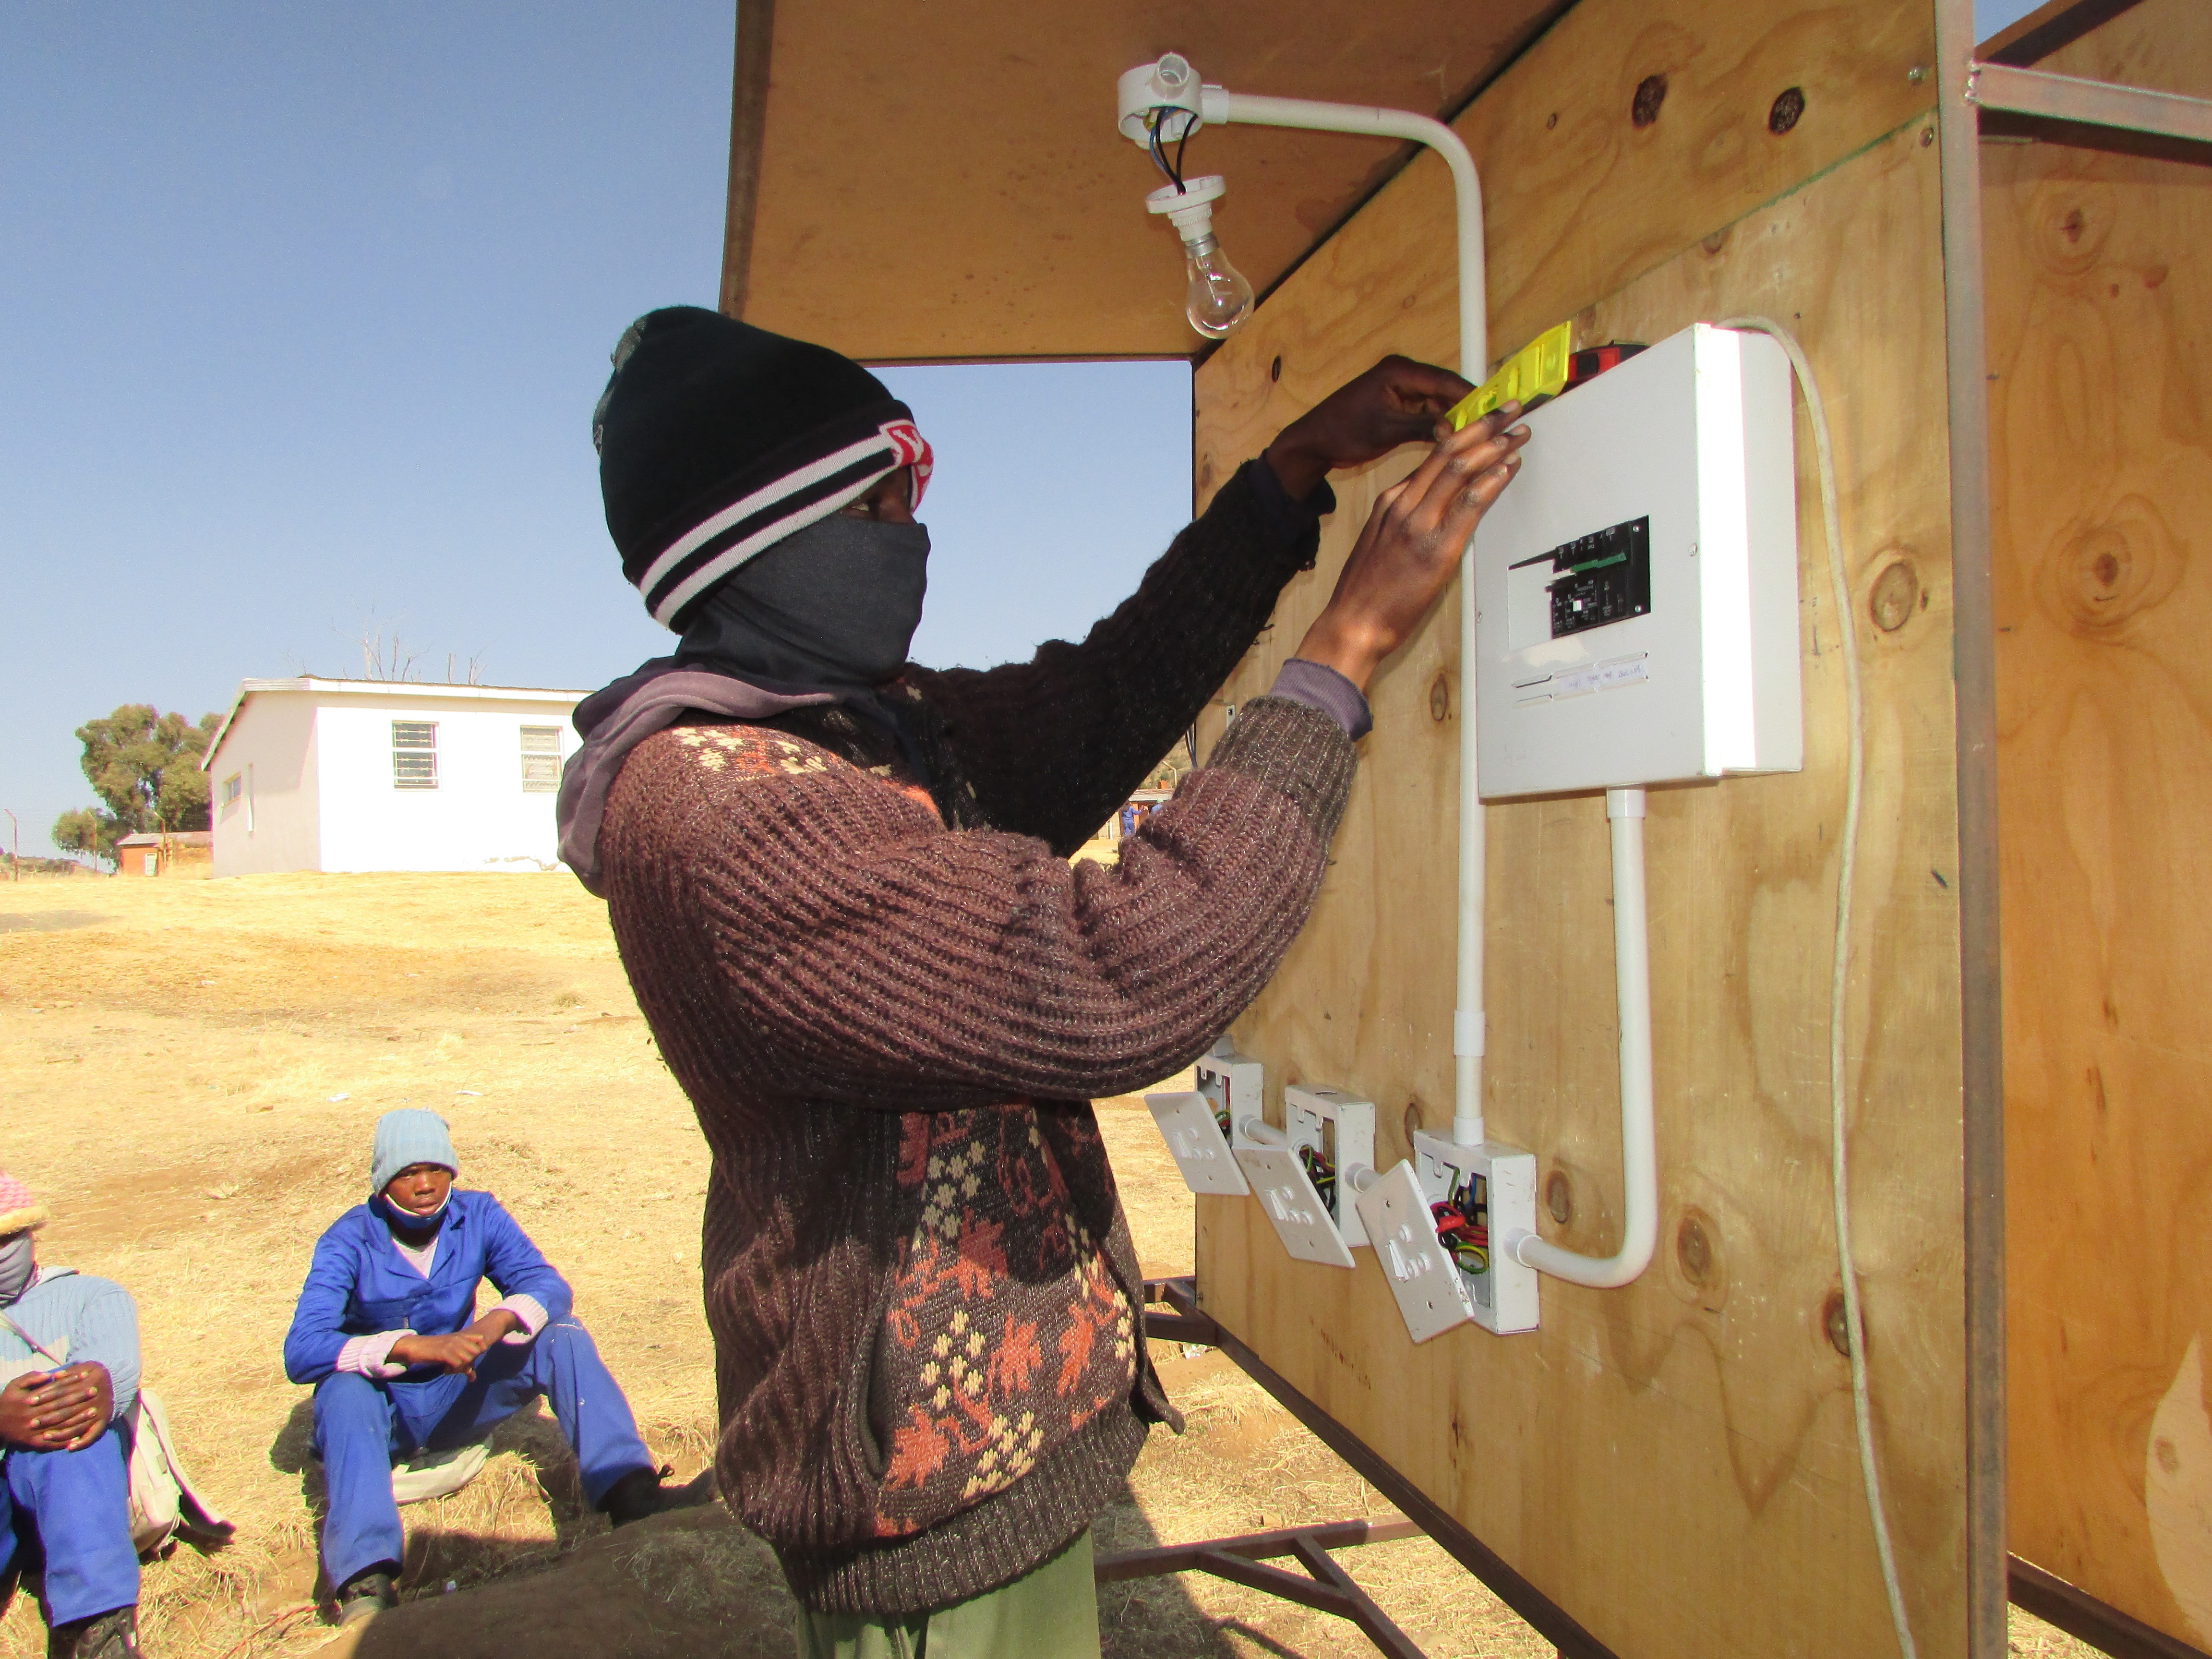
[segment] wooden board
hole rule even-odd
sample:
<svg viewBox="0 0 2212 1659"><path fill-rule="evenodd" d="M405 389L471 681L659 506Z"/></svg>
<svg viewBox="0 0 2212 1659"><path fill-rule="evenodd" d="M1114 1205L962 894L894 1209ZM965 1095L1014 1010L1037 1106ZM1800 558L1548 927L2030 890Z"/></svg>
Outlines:
<svg viewBox="0 0 2212 1659"><path fill-rule="evenodd" d="M1843 700L1810 442L1799 422L1808 769L1802 775L1653 793L1649 826L1662 1212L1661 1257L1638 1285L1607 1293L1545 1283L1542 1331L1504 1340L1466 1329L1414 1349L1368 1252L1352 1274L1291 1263L1249 1203L1200 1200L1199 1273L1205 1307L1617 1652L1642 1658L1883 1653L1893 1648L1850 1428L1847 1367L1826 1335L1838 1275L1828 1193L1827 969L1842 798ZM1492 184L1492 337L1500 352L1570 314L1582 339L1662 337L1694 320L1759 310L1797 328L1821 377L1836 430L1850 579L1861 604L1870 757L1850 1011L1856 1230L1868 1313L1876 1435L1918 1648L1933 1659L1965 1651L1961 1129L1943 319L1936 154L1908 67L1928 46L1924 8L1823 8L1585 0L1462 121ZM1236 1036L1270 1066L1268 1083L1339 1083L1379 1103L1378 1162L1403 1156L1410 1127L1449 1124L1456 730L1462 707L1453 598L1372 688L1377 725L1314 918ZM1570 1219L1545 1231L1584 1251L1612 1249L1620 1207L1606 828L1600 799L1580 798L1490 808L1489 1121L1493 1136L1532 1148ZM1198 374L1198 480L1206 493L1301 408L1387 349L1449 361L1452 295L1441 195L1414 167L1335 237ZM1411 456L1343 480L1317 570L1296 583L1224 699L1261 692L1319 607L1374 495L1407 468ZM1760 145L1781 62L1843 133L1888 122L1801 174ZM1627 97L1662 51L1674 72L1658 123L1632 130Z"/></svg>
<svg viewBox="0 0 2212 1659"><path fill-rule="evenodd" d="M919 7L860 0L837 7L786 4L776 9L751 222L731 231L725 292L742 293L746 319L872 360L1190 354L1201 343L1182 320L1180 256L1173 234L1141 206L1158 179L1144 155L1113 131L1113 82L1121 71L1172 47L1233 90L1437 111L1454 108L1559 9L1562 0L1306 0L1292 8L1252 0L1147 0L1121 5ZM1462 126L1478 149L1511 161L1487 179L1496 223L1544 222L1564 234L1547 240L1510 239L1492 288L1497 321L1516 318L1539 264L1550 272L1528 301L1548 305L1566 284L1588 301L1907 118L1929 95L1907 72L1934 62L1928 0L1775 4L1768 24L1731 40L1706 26L1741 8L1710 0L1637 10L1606 7L1607 33L1574 24L1568 50L1541 41L1556 102L1486 100ZM1203 131L1190 144L1190 168L1229 179L1216 222L1226 252L1262 290L1303 257L1406 153L1386 141L1232 125ZM1784 137L1766 130L1772 100L1794 86L1808 94L1802 119ZM1661 118L1639 128L1628 118L1640 86L1665 79ZM1441 164L1424 158L1413 168L1445 200ZM1450 282L1432 297L1449 313Z"/></svg>
<svg viewBox="0 0 2212 1659"><path fill-rule="evenodd" d="M869 360L1190 355L1204 343L1182 319L1182 256L1171 228L1144 210L1144 196L1163 182L1147 155L1115 131L1115 78L1171 49L1185 54L1207 81L1248 91L1442 112L1455 108L1567 0L1143 0L1049 5L991 0L922 7L901 0L848 0L838 5L786 3L776 9L752 222L727 238L724 291L743 292L746 319ZM1200 132L1188 149L1189 174L1225 173L1231 189L1215 219L1224 248L1257 288L1272 283L1406 157L1400 143L1234 126Z"/></svg>
<svg viewBox="0 0 2212 1659"><path fill-rule="evenodd" d="M2212 1406L2203 1351L2212 1341L2212 913L2203 871L2212 799L2212 572L2202 532L2212 514L2212 169L2051 146L1989 143L1984 155L1999 665L2007 1146L2009 1520L2013 1551L2122 1612L2200 1648L2212 1648ZM2147 0L2039 67L2203 94L2212 90L2212 12L2193 0Z"/></svg>

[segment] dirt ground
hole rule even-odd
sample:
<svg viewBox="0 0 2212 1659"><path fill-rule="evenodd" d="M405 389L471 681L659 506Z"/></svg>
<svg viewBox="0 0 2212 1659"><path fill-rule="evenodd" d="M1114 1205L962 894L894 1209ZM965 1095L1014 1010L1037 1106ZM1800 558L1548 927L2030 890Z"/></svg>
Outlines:
<svg viewBox="0 0 2212 1659"><path fill-rule="evenodd" d="M41 1260L120 1279L138 1300L148 1379L168 1405L189 1468L240 1528L230 1547L207 1555L187 1545L146 1568L141 1608L152 1659L237 1659L308 1651L496 1659L789 1655L791 1604L766 1547L714 1508L612 1534L581 1510L572 1464L546 1416L512 1420L483 1475L456 1496L408 1510L407 1604L360 1634L335 1638L312 1608L319 1480L307 1451L307 1393L284 1382L279 1346L315 1236L362 1193L374 1120L398 1104L434 1107L452 1121L467 1184L495 1191L563 1271L654 1452L686 1477L704 1465L713 1431L710 1347L700 1307L696 1240L708 1161L687 1104L657 1058L617 963L602 908L566 874L471 876L288 876L217 881L32 879L0 886L0 1164L31 1182L58 1215L41 1237ZM1154 1352L1190 1431L1154 1434L1121 1496L1096 1525L1101 1550L1390 1511L1388 1504L1222 1358L1158 1344ZM1197 1574L1108 1586L1100 1599L1106 1653L1116 1659L1236 1655L1323 1659L1374 1651L1341 1621ZM1431 1542L1417 1538L1346 1552L1339 1559L1433 1659L1531 1659L1554 1652ZM1145 1271L1190 1270L1191 1206L1139 1099L1099 1103ZM2011 1651L2039 1659L2085 1659L2089 1651L2015 1613ZM0 1659L43 1651L37 1611L21 1596L0 1623Z"/></svg>

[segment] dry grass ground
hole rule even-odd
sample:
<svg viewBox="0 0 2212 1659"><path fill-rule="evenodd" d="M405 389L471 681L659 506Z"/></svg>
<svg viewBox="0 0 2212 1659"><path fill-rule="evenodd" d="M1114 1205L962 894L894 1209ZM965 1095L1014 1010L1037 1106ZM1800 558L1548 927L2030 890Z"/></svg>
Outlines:
<svg viewBox="0 0 2212 1659"><path fill-rule="evenodd" d="M43 1258L122 1280L138 1298L149 1377L168 1401L191 1468L240 1528L233 1546L209 1556L185 1547L146 1569L143 1625L155 1659L241 1659L324 1648L331 1655L779 1656L790 1652L788 1600L766 1550L717 1509L611 1534L580 1509L572 1468L543 1416L510 1424L484 1476L454 1498L409 1510L408 1604L359 1638L333 1638L310 1610L318 1482L306 1449L306 1392L284 1382L278 1348L316 1233L361 1194L374 1117L398 1103L435 1107L453 1122L468 1183L496 1191L565 1273L654 1450L687 1475L703 1463L713 1428L709 1343L699 1308L696 1230L708 1164L687 1105L659 1062L617 962L601 908L566 876L268 877L222 882L44 880L0 886L0 1164L29 1180L57 1210ZM1103 1549L1388 1511L1376 1493L1224 1359L1167 1347L1161 1368L1191 1427L1182 1438L1157 1434L1097 1534ZM1124 1659L1200 1655L1352 1656L1373 1651L1340 1622L1212 1579L1188 1576L1107 1587L1100 1604L1108 1654ZM1553 1651L1425 1539L1348 1552L1354 1574L1435 1659L1530 1659ZM1100 1103L1145 1270L1190 1268L1190 1205L1139 1100ZM0 1624L0 1659L42 1651L36 1612L21 1598ZM2017 1615L2013 1651L2045 1659L2087 1652Z"/></svg>

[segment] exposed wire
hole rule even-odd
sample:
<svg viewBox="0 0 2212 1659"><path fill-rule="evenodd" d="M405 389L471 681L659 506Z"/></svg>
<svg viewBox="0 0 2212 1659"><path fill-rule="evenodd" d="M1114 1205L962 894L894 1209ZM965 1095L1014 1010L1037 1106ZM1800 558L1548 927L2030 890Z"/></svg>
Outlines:
<svg viewBox="0 0 2212 1659"><path fill-rule="evenodd" d="M1765 332L1784 348L1804 397L1814 436L1829 569L1838 617L1847 702L1848 755L1844 817L1841 838L1830 997L1830 1069L1832 1183L1838 1254L1847 1328L1852 1400L1859 1460L1893 1624L1902 1659L1917 1659L1881 1495L1873 1434L1863 1322L1850 1224L1847 1152L1846 1029L1850 928L1864 770L1863 706L1855 618L1844 558L1830 433L1816 380L1801 344L1784 325L1763 316L1726 319L1718 327Z"/></svg>
<svg viewBox="0 0 2212 1659"><path fill-rule="evenodd" d="M1183 149L1193 131L1200 123L1190 111L1172 107L1164 107L1152 110L1148 127L1148 149L1157 167L1180 193L1188 193L1182 167ZM1169 118L1177 113L1184 117L1184 124L1176 142L1176 156L1171 165L1164 153L1163 128Z"/></svg>

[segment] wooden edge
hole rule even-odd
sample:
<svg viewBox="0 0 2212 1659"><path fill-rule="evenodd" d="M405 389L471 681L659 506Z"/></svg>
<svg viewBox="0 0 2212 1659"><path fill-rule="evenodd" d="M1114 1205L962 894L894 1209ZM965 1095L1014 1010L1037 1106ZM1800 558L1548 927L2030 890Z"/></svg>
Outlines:
<svg viewBox="0 0 2212 1659"><path fill-rule="evenodd" d="M2049 0L1980 45L1977 54L1985 61L2016 67L2028 67L2138 3L2138 0Z"/></svg>
<svg viewBox="0 0 2212 1659"><path fill-rule="evenodd" d="M2027 139L2077 149L2197 165L2212 165L2212 143L2179 136L2155 134L2090 123L2069 121L2015 112L1984 109L1979 127L1984 137Z"/></svg>
<svg viewBox="0 0 2212 1659"><path fill-rule="evenodd" d="M719 304L723 315L741 318L747 295L751 245L758 191L773 39L774 0L737 0L730 155L726 194L725 234Z"/></svg>
<svg viewBox="0 0 2212 1659"><path fill-rule="evenodd" d="M2118 1659L2209 1659L2203 1652L2146 1625L2029 1563L2014 1557L2009 1559L2010 1599L2027 1613Z"/></svg>
<svg viewBox="0 0 2212 1659"><path fill-rule="evenodd" d="M1216 1345L1281 1405L1559 1650L1559 1659L1619 1659L1617 1656L1462 1526L1459 1522L1346 1429L1305 1397L1224 1328Z"/></svg>
<svg viewBox="0 0 2212 1659"><path fill-rule="evenodd" d="M1975 48L1972 0L1936 0L1939 67L1938 115L1944 276L1954 615L1954 662L1959 865L1965 1248L1966 1652L1970 1659L2000 1659L2008 1652L2002 965L1999 945L1996 647L1978 117L1964 98Z"/></svg>

